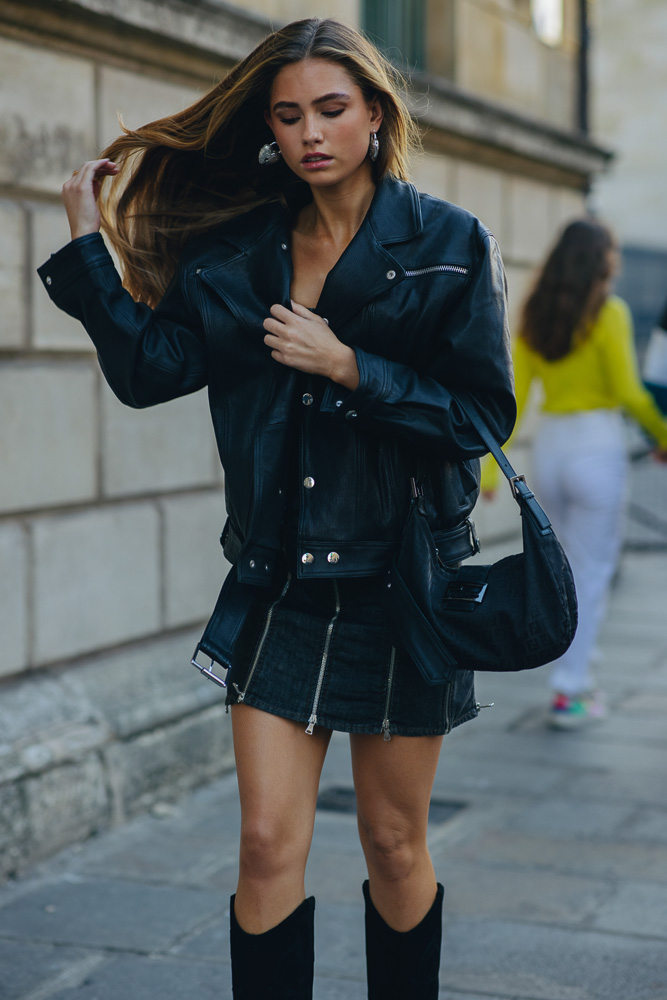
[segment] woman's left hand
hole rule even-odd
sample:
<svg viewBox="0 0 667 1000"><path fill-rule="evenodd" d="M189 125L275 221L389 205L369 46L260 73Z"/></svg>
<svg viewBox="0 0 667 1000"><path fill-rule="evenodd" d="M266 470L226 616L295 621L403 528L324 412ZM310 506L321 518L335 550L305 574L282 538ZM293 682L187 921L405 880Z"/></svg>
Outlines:
<svg viewBox="0 0 667 1000"><path fill-rule="evenodd" d="M264 320L263 327L268 331L263 341L270 348L272 357L280 363L310 374L322 375L351 390L355 390L359 383L359 374L354 351L339 340L324 320L307 308L292 301L292 311L276 303L271 308L271 316Z"/></svg>

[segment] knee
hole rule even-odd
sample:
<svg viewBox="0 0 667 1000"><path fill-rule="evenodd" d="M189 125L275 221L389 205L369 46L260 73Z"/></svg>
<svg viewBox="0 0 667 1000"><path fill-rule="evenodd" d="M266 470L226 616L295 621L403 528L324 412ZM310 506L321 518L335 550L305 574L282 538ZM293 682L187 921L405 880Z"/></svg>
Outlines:
<svg viewBox="0 0 667 1000"><path fill-rule="evenodd" d="M287 873L302 863L305 867L305 859L299 842L277 824L260 818L243 825L241 833L240 848L240 869L242 874L254 880L263 881L270 881Z"/></svg>
<svg viewBox="0 0 667 1000"><path fill-rule="evenodd" d="M407 825L386 823L373 823L361 820L359 826L361 839L369 868L384 881L398 881L410 877L421 849L421 837Z"/></svg>

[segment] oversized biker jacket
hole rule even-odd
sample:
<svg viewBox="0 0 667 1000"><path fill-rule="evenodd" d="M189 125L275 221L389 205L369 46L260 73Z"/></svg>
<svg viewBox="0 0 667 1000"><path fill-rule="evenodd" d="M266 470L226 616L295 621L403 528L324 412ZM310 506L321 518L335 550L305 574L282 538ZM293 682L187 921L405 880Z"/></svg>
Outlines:
<svg viewBox="0 0 667 1000"><path fill-rule="evenodd" d="M425 479L428 517L435 532L447 532L466 520L478 496L478 457L486 450L455 399L457 388L471 392L500 442L508 438L515 420L504 274L496 241L477 219L457 206L417 192L412 185L388 177L379 184L361 228L328 275L316 311L355 352L361 381L353 392L321 376L307 376L274 361L264 341L263 322L275 302L290 307L290 215L282 203L272 203L242 215L187 244L174 279L155 311L126 293L100 234L86 235L67 244L38 270L54 303L84 324L97 350L104 375L119 400L133 407L147 407L206 387L224 478L228 520L223 535L225 551L241 584L269 585L279 564L286 497L298 499L297 560L299 577L361 577L386 570L406 520L411 475Z"/></svg>

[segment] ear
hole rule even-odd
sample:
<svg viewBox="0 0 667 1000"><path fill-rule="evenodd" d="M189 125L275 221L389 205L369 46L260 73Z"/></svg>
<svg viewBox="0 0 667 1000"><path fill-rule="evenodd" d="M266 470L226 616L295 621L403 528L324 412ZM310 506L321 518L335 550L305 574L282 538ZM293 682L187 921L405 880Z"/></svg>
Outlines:
<svg viewBox="0 0 667 1000"><path fill-rule="evenodd" d="M373 131L378 131L384 116L383 109L380 101L376 94L371 100L369 104L370 120L370 126Z"/></svg>
<svg viewBox="0 0 667 1000"><path fill-rule="evenodd" d="M269 109L267 107L264 111L264 117L265 121L273 133L273 128L272 121Z"/></svg>

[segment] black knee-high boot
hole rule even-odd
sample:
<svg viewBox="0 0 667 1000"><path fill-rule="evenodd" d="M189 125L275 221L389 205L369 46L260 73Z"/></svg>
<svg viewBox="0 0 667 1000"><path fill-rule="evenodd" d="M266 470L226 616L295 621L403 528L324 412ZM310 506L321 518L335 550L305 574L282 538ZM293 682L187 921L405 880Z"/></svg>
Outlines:
<svg viewBox="0 0 667 1000"><path fill-rule="evenodd" d="M405 932L398 932L389 927L377 911L370 898L369 885L367 880L363 885L365 904L366 955L369 1000L437 1000L439 991L439 968L441 951L443 886L438 884L435 900L430 910L417 926Z"/></svg>
<svg viewBox="0 0 667 1000"><path fill-rule="evenodd" d="M230 899L230 934L232 969L232 993L235 1000L312 1000L314 965L314 919L315 897L308 898L278 925L261 934L251 934L244 931L237 922L234 911L235 894Z"/></svg>

